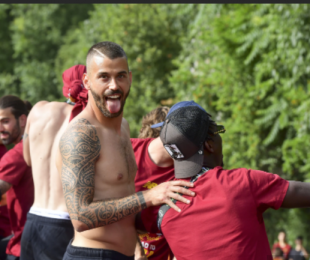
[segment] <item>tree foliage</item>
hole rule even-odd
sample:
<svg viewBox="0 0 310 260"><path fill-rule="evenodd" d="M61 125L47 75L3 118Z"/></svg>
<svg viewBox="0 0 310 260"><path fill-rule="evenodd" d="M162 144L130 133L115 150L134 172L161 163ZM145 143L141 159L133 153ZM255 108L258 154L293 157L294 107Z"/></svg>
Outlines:
<svg viewBox="0 0 310 260"><path fill-rule="evenodd" d="M64 37L68 30L74 29L79 23L88 17L88 13L93 7L93 5L85 4L79 5L57 4L0 4L0 20L3 19L3 24L1 21L1 34L3 34L4 40L0 50L4 58L0 56L0 60L6 60L2 63L5 68L1 69L0 82L0 90L2 94L15 94L34 103L40 100L58 100L62 96L58 88L59 81L57 81L55 70L55 61L58 50L63 43Z"/></svg>
<svg viewBox="0 0 310 260"><path fill-rule="evenodd" d="M98 4L94 5L48 4L0 4L0 34L2 41L0 48L0 94L15 94L34 102L41 100L64 100L61 94L62 84L62 71L76 64L85 64L87 51L95 43L106 40L113 41L121 45L127 53L130 69L133 73L133 81L130 94L126 103L124 116L129 122L133 138L137 136L142 116L159 105L171 105L179 101L193 99L207 109L213 116L217 122L225 125L228 131L223 135L225 168L245 167L264 170L278 174L283 178L310 182L310 89L309 85L310 61L310 6L306 4L185 4ZM308 210L286 210L282 209L278 211L268 210L264 216L268 235L271 243L276 239L277 231L281 228L287 228L291 243L296 235L302 234L309 241L310 226Z"/></svg>

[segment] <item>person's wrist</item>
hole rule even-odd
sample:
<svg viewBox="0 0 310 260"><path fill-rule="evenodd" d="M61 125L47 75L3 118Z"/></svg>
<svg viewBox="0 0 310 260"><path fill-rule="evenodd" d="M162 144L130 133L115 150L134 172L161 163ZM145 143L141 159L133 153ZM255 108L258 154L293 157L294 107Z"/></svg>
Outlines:
<svg viewBox="0 0 310 260"><path fill-rule="evenodd" d="M144 199L146 207L148 207L152 206L152 199L151 190L145 190L147 191L142 191L141 193Z"/></svg>

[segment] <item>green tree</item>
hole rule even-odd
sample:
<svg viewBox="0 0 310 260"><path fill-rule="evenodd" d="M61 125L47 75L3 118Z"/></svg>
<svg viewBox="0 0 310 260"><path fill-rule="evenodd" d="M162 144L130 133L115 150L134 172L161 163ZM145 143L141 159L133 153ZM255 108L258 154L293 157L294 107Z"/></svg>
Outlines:
<svg viewBox="0 0 310 260"><path fill-rule="evenodd" d="M174 97L174 91L169 85L168 79L171 71L177 67L171 63L172 59L178 56L182 50L181 41L187 32L187 26L196 13L197 5L173 5L151 4L112 4L108 5L96 5L89 19L84 21L83 25L67 35L65 43L61 48L58 55L57 64L58 76L65 69L76 64L85 64L86 55L89 48L94 44L101 41L112 41L121 45L126 52L128 57L129 66L133 73L133 81L129 97L128 97L124 111L124 116L129 122L132 134L132 136L136 136L140 127L139 123L143 115L162 103L161 101Z"/></svg>
<svg viewBox="0 0 310 260"><path fill-rule="evenodd" d="M14 69L13 52L13 48L11 42L11 33L9 29L11 23L13 19L10 13L12 7L8 4L0 4L0 37L1 41L0 50L0 90L2 95L6 93L15 94L19 93L18 88L16 88L16 77L14 77Z"/></svg>
<svg viewBox="0 0 310 260"><path fill-rule="evenodd" d="M5 62L0 64L6 68L1 70L0 90L2 95L7 94L15 94L34 103L40 100L57 100L61 98L61 92L59 92L58 84L63 84L57 80L54 67L55 65L55 59L59 48L62 44L65 35L68 30L72 30L88 17L88 12L93 9L93 5L87 4L80 5L64 4L12 4L8 5L0 5L1 35L2 42L1 47L1 52L4 57L0 56L0 60Z"/></svg>

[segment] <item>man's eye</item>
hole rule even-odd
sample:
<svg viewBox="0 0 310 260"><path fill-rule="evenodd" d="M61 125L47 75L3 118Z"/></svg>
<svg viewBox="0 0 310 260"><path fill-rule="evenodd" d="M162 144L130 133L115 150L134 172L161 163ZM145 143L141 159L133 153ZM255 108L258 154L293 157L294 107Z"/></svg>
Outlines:
<svg viewBox="0 0 310 260"><path fill-rule="evenodd" d="M121 78L125 78L125 75L122 74L117 77Z"/></svg>

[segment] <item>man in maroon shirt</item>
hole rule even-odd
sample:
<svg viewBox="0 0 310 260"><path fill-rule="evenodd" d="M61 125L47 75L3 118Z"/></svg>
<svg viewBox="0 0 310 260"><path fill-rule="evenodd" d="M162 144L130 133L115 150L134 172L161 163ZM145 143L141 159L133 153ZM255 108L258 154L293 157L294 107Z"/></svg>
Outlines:
<svg viewBox="0 0 310 260"><path fill-rule="evenodd" d="M283 180L278 175L260 171L242 168L230 170L223 170L222 140L219 134L225 132L225 128L216 124L205 110L196 103L184 101L177 104L171 108L165 121L155 126L162 126L160 137L167 151L174 160L175 172L175 177L179 179L185 179L195 183L193 190L197 194L194 198L183 196L191 201L191 204L181 205L176 201L176 205L180 207L181 211L177 216L168 206L162 206L159 211L152 207L141 212L142 222L148 232L159 232L159 228L168 242L174 254L178 260L186 260L191 259L200 260L204 259L215 260L233 260L248 259L259 260L264 259L268 260L272 258L262 214L268 208L287 208L310 207L310 183Z"/></svg>
<svg viewBox="0 0 310 260"><path fill-rule="evenodd" d="M22 233L26 219L26 215L32 205L34 197L34 190L31 169L25 162L23 156L23 149L22 138L26 124L27 118L29 112L28 105L16 96L8 95L0 98L0 137L4 145L14 144L15 146L3 156L0 162L0 196L6 192L7 198L7 204L11 226L13 232L13 236L8 243L6 251L6 260L18 260L20 255L20 242Z"/></svg>

